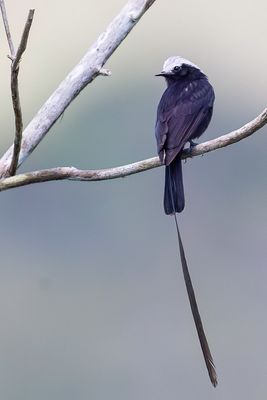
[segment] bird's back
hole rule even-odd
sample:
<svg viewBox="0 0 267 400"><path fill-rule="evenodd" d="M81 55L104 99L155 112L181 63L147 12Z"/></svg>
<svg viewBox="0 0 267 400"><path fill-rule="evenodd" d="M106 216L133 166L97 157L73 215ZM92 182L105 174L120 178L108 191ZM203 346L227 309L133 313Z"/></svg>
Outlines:
<svg viewBox="0 0 267 400"><path fill-rule="evenodd" d="M188 141L200 137L207 128L209 124L212 114L214 99L215 98L213 89L204 74L202 78L191 80L187 79L171 82L163 94L159 104L157 112L156 135L159 155L162 161L165 154L165 164L169 165L180 152Z"/></svg>

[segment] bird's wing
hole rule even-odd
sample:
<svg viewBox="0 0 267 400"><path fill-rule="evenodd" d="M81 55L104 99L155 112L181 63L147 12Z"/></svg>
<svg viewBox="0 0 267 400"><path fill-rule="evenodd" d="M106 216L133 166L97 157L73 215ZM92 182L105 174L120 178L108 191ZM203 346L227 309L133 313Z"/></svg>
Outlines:
<svg viewBox="0 0 267 400"><path fill-rule="evenodd" d="M171 162L182 149L189 140L200 136L208 126L211 116L214 99L214 93L212 87L206 79L192 81L181 89L179 92L175 84L168 87L164 93L159 104L158 109L156 128L156 135L159 155L162 161L165 153L165 162L168 166Z"/></svg>

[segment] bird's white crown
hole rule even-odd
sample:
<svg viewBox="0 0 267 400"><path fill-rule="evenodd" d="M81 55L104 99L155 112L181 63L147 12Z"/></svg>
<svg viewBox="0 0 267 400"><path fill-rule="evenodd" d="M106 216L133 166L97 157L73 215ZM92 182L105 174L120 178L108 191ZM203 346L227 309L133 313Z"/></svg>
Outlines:
<svg viewBox="0 0 267 400"><path fill-rule="evenodd" d="M169 57L164 63L162 72L163 72L167 73L172 71L175 66L181 66L184 64L192 66L200 70L200 69L197 65L186 59L179 56L171 56L173 57Z"/></svg>

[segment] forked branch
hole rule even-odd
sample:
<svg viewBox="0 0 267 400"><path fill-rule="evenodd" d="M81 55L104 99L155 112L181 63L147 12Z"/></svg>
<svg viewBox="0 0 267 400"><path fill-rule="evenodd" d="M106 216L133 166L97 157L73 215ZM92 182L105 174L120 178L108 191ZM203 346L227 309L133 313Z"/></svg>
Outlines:
<svg viewBox="0 0 267 400"><path fill-rule="evenodd" d="M156 0L129 0L121 11L108 26L105 32L103 32L81 60L62 82L42 107L37 114L26 128L23 134L22 144L18 163L18 167L27 158L40 142L68 106L87 85L99 75L106 75L110 74L102 67L117 48L144 14ZM13 152L12 146L0 160L0 176L3 177L9 175L9 168Z"/></svg>
<svg viewBox="0 0 267 400"><path fill-rule="evenodd" d="M26 49L29 33L31 26L34 14L34 10L29 11L25 26L18 49L15 51L9 26L4 0L0 0L0 6L8 43L10 51L10 55L8 56L11 60L11 91L12 101L15 119L15 136L12 154L10 164L7 169L6 175L15 175L17 168L22 139L23 126L23 122L20 101L18 82L19 65L22 55Z"/></svg>
<svg viewBox="0 0 267 400"><path fill-rule="evenodd" d="M22 113L21 109L18 83L19 65L22 55L26 49L29 34L31 26L33 20L34 10L30 10L27 19L21 39L19 46L16 53L12 58L11 71L11 87L12 101L15 118L15 135L12 158L9 171L9 175L15 175L17 168L22 139L23 125Z"/></svg>

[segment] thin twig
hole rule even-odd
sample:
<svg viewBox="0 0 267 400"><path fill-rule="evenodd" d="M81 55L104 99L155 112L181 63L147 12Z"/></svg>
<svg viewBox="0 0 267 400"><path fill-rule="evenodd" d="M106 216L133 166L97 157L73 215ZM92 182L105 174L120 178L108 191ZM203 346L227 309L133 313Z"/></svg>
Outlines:
<svg viewBox="0 0 267 400"><path fill-rule="evenodd" d="M18 66L21 59L22 55L26 49L28 40L29 34L33 20L35 10L34 9L30 9L28 13L27 19L25 24L20 43L17 50L14 60L12 64L12 68L15 70Z"/></svg>
<svg viewBox="0 0 267 400"><path fill-rule="evenodd" d="M15 118L15 135L12 158L9 171L9 175L13 176L16 172L18 164L19 155L21 147L23 127L23 123L22 116L19 93L18 81L19 65L22 55L26 49L29 34L33 19L34 14L34 10L29 10L27 19L21 39L18 49L14 58L11 65L11 87L12 101Z"/></svg>
<svg viewBox="0 0 267 400"><path fill-rule="evenodd" d="M81 60L62 82L42 107L24 131L18 166L27 158L40 142L69 105L83 89L99 75L103 74L102 67L117 48L144 14L156 0L128 0L128 2L91 47ZM11 147L0 160L0 176L4 177L8 174L13 150Z"/></svg>
<svg viewBox="0 0 267 400"><path fill-rule="evenodd" d="M18 175L0 180L0 191L36 183L58 180L94 181L97 181L121 178L151 169L162 166L158 156L145 160L126 165L108 169L92 170L82 170L72 167L60 167L30 172ZM262 127L267 123L267 107L259 116L242 127L236 130L212 140L202 143L189 150L184 150L182 157L184 159L201 155L208 152L233 144L251 135Z"/></svg>
<svg viewBox="0 0 267 400"><path fill-rule="evenodd" d="M9 27L9 25L6 11L5 4L4 0L0 0L0 5L2 16L3 21L6 33L8 43L10 51L10 58L13 60L15 56L15 51L11 35Z"/></svg>

